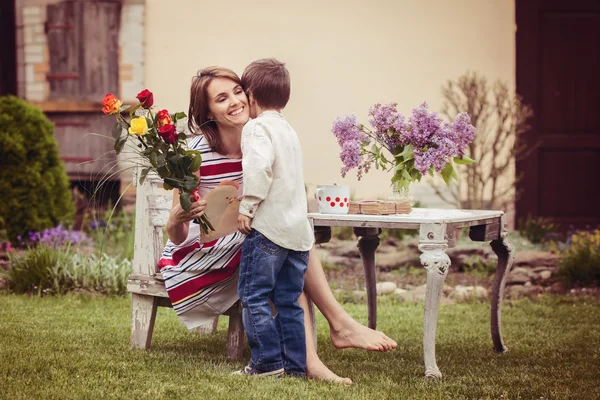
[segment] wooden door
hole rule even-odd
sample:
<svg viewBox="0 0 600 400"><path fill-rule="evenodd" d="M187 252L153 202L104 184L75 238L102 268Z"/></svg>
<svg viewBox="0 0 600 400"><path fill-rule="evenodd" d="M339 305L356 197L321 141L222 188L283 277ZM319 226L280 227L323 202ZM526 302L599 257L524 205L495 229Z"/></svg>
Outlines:
<svg viewBox="0 0 600 400"><path fill-rule="evenodd" d="M65 1L47 6L46 35L47 33L50 61L50 71L47 76L50 86L50 99L74 99L98 102L108 92L119 93L119 47L118 40L120 24L121 6L120 0L88 0L86 1Z"/></svg>
<svg viewBox="0 0 600 400"><path fill-rule="evenodd" d="M3 46L0 65L0 96L10 94L17 94L16 53L16 43L15 0L2 0L0 3L0 37L2 37Z"/></svg>
<svg viewBox="0 0 600 400"><path fill-rule="evenodd" d="M529 146L539 145L528 159L517 162L517 173L523 173L523 178L519 185L520 196L517 202L517 219L524 218L528 215L550 217L565 229L572 225L578 228L600 225L600 0L516 0L517 33L516 38L516 75L517 91L533 108L535 115L531 122L532 128L523 138Z"/></svg>

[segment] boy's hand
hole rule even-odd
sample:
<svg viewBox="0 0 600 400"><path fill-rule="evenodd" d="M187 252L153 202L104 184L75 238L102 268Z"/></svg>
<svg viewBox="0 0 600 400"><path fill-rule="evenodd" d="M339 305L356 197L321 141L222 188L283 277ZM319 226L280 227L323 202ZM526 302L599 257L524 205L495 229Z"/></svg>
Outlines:
<svg viewBox="0 0 600 400"><path fill-rule="evenodd" d="M238 230L242 233L248 235L251 233L251 218L245 215L241 214L239 214L238 219Z"/></svg>

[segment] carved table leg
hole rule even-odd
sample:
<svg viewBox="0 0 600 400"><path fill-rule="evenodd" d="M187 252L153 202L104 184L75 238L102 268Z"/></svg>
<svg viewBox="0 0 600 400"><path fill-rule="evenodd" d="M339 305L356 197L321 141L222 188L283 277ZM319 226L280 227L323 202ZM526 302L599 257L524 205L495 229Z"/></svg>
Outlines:
<svg viewBox="0 0 600 400"><path fill-rule="evenodd" d="M428 378L441 378L442 375L437 365L435 355L435 345L438 308L444 282L450 266L450 260L445 251L448 246L445 236L446 226L438 224L423 224L420 228L419 250L423 253L420 257L421 262L427 273L427 278L424 311L424 335L423 339L424 347L425 376Z"/></svg>
<svg viewBox="0 0 600 400"><path fill-rule="evenodd" d="M490 244L493 250L498 257L498 264L493 285L491 303L491 329L492 339L495 351L500 352L505 352L509 349L503 343L501 332L501 314L500 310L505 286L505 282L513 263L514 255L514 248L512 244L506 240L507 232L506 228L503 223L503 228L499 239L493 240Z"/></svg>
<svg viewBox="0 0 600 400"><path fill-rule="evenodd" d="M376 288L375 265L375 251L380 243L379 234L382 231L378 228L354 228L355 235L359 237L358 246L362 261L365 274L368 309L368 327L372 329L376 329L377 311L377 295Z"/></svg>

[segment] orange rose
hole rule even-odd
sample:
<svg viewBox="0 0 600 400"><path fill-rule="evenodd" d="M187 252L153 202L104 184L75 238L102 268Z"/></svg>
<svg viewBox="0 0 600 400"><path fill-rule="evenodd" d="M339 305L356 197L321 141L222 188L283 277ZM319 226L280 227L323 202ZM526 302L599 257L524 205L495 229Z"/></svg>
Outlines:
<svg viewBox="0 0 600 400"><path fill-rule="evenodd" d="M102 110L104 114L108 115L117 113L122 104L122 100L121 102L115 95L109 93L108 95L107 93L102 101L103 106Z"/></svg>
<svg viewBox="0 0 600 400"><path fill-rule="evenodd" d="M172 120L167 110L163 109L158 112L157 119L157 124L159 128L167 125L172 124Z"/></svg>

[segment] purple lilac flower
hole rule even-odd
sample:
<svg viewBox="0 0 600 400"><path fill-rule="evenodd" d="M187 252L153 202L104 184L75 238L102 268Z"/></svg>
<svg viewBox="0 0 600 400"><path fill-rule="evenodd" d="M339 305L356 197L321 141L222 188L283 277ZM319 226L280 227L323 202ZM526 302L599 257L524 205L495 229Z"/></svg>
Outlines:
<svg viewBox="0 0 600 400"><path fill-rule="evenodd" d="M431 137L442 127L442 119L436 112L428 113L428 104L425 102L418 107L413 109L412 114L408 122L410 128L406 130L403 141L412 145L416 149L426 146L430 143Z"/></svg>
<svg viewBox="0 0 600 400"><path fill-rule="evenodd" d="M334 122L332 127L332 131L336 137L339 145L342 146L345 142L350 141L368 141L368 137L364 133L359 130L355 115L351 115L343 118L338 117Z"/></svg>
<svg viewBox="0 0 600 400"><path fill-rule="evenodd" d="M370 125L374 128L376 135L381 143L385 144L389 151L393 153L395 146L403 145L401 139L402 133L407 127L404 116L396 110L397 103L392 103L384 105L377 103L370 108L368 115L372 117L369 121Z"/></svg>
<svg viewBox="0 0 600 400"><path fill-rule="evenodd" d="M464 152L467 147L473 140L475 136L475 130L474 126L470 122L470 116L465 112L458 114L452 124L452 128L456 134L456 142L458 149L457 154L462 156Z"/></svg>
<svg viewBox="0 0 600 400"><path fill-rule="evenodd" d="M361 140L350 140L342 143L340 154L340 158L344 165L341 170L342 177L345 177L348 171L354 168L359 166L362 160L361 151Z"/></svg>

